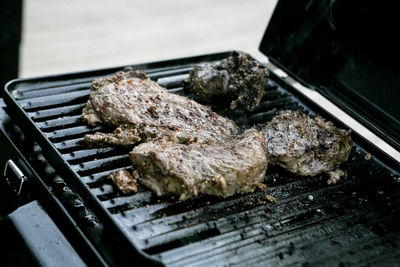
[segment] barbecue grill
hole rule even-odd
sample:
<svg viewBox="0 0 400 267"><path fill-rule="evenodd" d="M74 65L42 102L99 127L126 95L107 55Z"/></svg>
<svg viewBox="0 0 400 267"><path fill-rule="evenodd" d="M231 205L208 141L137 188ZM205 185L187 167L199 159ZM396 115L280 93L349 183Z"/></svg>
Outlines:
<svg viewBox="0 0 400 267"><path fill-rule="evenodd" d="M159 197L139 184L138 194L123 195L107 177L113 171L132 168L128 156L129 149L116 147L88 148L83 141L84 134L110 130L103 126L91 127L82 122L81 113L88 98L91 82L96 78L109 76L125 66L90 71L15 80L7 83L0 111L2 147L1 164L5 166L1 187L3 203L9 203L2 210L1 228L11 230L0 234L7 238L15 238L16 245L10 247L14 255L30 255L18 260L41 264L66 265L122 265L144 264L173 266L236 265L242 266L317 265L396 265L400 260L400 198L399 153L397 128L399 124L398 115L389 107L371 103L367 98L345 99L362 94L352 88L341 89L337 79L327 79L329 72L340 68L330 60L343 52L329 42L329 47L310 45L304 35L304 28L309 27L311 39L327 41L331 36L318 34L326 27L336 34L341 29L335 13L341 10L340 2L328 5L311 1L300 1L295 4L280 0L259 49L270 58L265 64L272 74L262 101L256 110L248 114L229 114L245 127L267 122L281 109L302 110L312 115L319 114L342 128L352 128L353 147L348 161L341 165L347 176L337 184L328 186L324 174L313 177L300 177L285 171L279 167L269 166L265 179L268 189L222 199L205 195L180 202L170 197ZM186 95L183 82L192 68L198 63L218 61L231 55L232 51L143 64L133 64L134 68L144 70L150 78L174 93ZM341 108L340 116L333 114L330 108L312 98L317 91ZM302 63L303 57L317 52L327 56ZM350 73L336 71L337 77L346 77ZM7 254L4 258L10 262L16 259ZM276 197L276 203L269 202L269 196ZM381 143L372 143L370 136ZM283 21L290 21L284 28Z"/></svg>

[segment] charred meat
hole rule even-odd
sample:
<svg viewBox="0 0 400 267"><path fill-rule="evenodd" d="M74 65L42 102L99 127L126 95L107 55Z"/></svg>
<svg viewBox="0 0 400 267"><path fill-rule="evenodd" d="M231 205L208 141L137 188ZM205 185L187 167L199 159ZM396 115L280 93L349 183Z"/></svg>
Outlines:
<svg viewBox="0 0 400 267"><path fill-rule="evenodd" d="M267 167L267 158L265 152L264 139L262 133L254 129L250 129L241 135L228 139L223 143L208 144L204 143L194 143L187 145L161 141L146 142L135 147L130 154L130 159L141 175L139 179L141 183L148 187L159 196L168 194L177 195L182 200L201 194L205 194L223 197L227 197L237 193L243 193L252 192L257 186L261 186Z"/></svg>
<svg viewBox="0 0 400 267"><path fill-rule="evenodd" d="M232 56L217 63L206 63L200 64L194 67L186 81L186 86L196 101L208 105L227 103L232 110L238 107L248 111L254 110L261 100L264 93L264 89L268 82L269 72L265 67L250 57L247 53L241 52L233 52Z"/></svg>
<svg viewBox="0 0 400 267"><path fill-rule="evenodd" d="M269 122L262 130L265 137L266 148L270 164L281 166L287 170L296 174L304 176L314 176L320 173L327 173L330 177L327 183L336 183L344 173L338 169L339 164L347 160L352 146L350 132L335 127L332 122L326 121L320 116L312 118L300 111L282 111Z"/></svg>
<svg viewBox="0 0 400 267"><path fill-rule="evenodd" d="M86 135L85 140L89 144L105 145L109 144L118 145L131 145L144 140L154 140L162 138L167 138L173 142L184 143L189 143L197 141L207 142L222 141L227 137L236 134L237 130L236 124L230 120L218 115L209 108L185 97L170 93L164 88L148 78L144 72L131 69L119 72L109 78L102 78L95 80L92 84L89 100L83 111L83 118L90 125L101 123L114 127L115 131L111 133L98 133Z"/></svg>

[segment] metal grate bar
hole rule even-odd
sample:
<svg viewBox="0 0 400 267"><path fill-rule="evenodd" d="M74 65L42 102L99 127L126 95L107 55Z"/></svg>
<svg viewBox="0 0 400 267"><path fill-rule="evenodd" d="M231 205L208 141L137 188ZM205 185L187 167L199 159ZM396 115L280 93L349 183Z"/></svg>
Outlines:
<svg viewBox="0 0 400 267"><path fill-rule="evenodd" d="M112 147L105 147L103 148L96 148L81 150L76 151L65 154L63 156L65 160L70 161L84 160L90 157L96 156L96 158L101 158L102 155L107 157L116 150Z"/></svg>
<svg viewBox="0 0 400 267"><path fill-rule="evenodd" d="M159 71L161 70L146 71L148 77L154 80L165 77L178 75L182 74L186 74L191 70L194 68L191 66L187 66L189 67L180 67L176 69L164 70L166 69Z"/></svg>
<svg viewBox="0 0 400 267"><path fill-rule="evenodd" d="M75 165L71 165L73 169L77 172L81 174L85 173L86 176L88 172L96 172L100 169L102 169L106 167L111 168L123 165L124 166L130 164L129 157L127 154L123 154L125 155L121 155L104 158L96 160L88 161Z"/></svg>
<svg viewBox="0 0 400 267"><path fill-rule="evenodd" d="M100 126L94 127L90 127L85 125L83 126L77 126L64 129L61 129L50 132L45 133L48 138L53 141L56 142L60 141L62 139L64 140L73 138L78 136L82 136L85 134L93 133L95 132L102 131L104 128Z"/></svg>
<svg viewBox="0 0 400 267"><path fill-rule="evenodd" d="M84 144L84 140L83 137L78 137L80 138L76 138L63 141L59 142L54 142L53 144L59 151L63 153L68 150L75 149L83 148Z"/></svg>
<svg viewBox="0 0 400 267"><path fill-rule="evenodd" d="M88 183L92 183L97 182L101 180L103 180L103 178L108 176L110 173L115 172L121 170L125 170L132 171L132 167L130 165L129 167L115 168L116 169L101 172L92 174L88 176L83 176L81 177L82 181L83 181L88 184Z"/></svg>
<svg viewBox="0 0 400 267"><path fill-rule="evenodd" d="M22 100L30 98L44 97L52 95L63 94L69 92L77 91L82 90L87 90L90 88L91 82L85 82L87 83L82 83L66 86L62 86L45 89L39 90L28 91L24 92L20 92L17 98L18 100Z"/></svg>
<svg viewBox="0 0 400 267"><path fill-rule="evenodd" d="M29 117L36 121L43 120L47 120L52 118L56 116L58 117L73 114L81 114L83 107L87 104L85 103L87 102L73 105L64 106L56 108L46 109L42 109L38 111L32 112L28 112Z"/></svg>
<svg viewBox="0 0 400 267"><path fill-rule="evenodd" d="M149 191L142 191L144 192L139 192L135 194L119 196L110 200L103 201L103 205L113 213L119 213L122 211L118 210L120 207L124 207L126 210L135 208L140 206L144 204L142 203L145 201L149 202L150 198L152 197L153 193Z"/></svg>
<svg viewBox="0 0 400 267"><path fill-rule="evenodd" d="M84 90L80 91L74 92L69 92L61 94L31 98L19 101L20 106L28 111L35 109L43 109L44 107L57 106L62 106L66 104L79 103L86 102L89 94L89 90Z"/></svg>
<svg viewBox="0 0 400 267"><path fill-rule="evenodd" d="M82 115L74 115L76 116L63 117L59 117L55 119L50 119L43 122L39 122L37 123L38 127L44 131L45 131L52 128L59 127L70 127L79 123L82 123Z"/></svg>

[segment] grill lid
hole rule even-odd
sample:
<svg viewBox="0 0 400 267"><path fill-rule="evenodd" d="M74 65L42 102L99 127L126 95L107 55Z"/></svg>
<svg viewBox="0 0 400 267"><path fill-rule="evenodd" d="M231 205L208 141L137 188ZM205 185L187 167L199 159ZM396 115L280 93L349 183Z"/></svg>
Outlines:
<svg viewBox="0 0 400 267"><path fill-rule="evenodd" d="M400 58L399 41L391 30L395 25L399 25L398 17L394 13L396 9L388 3L377 5L375 1L355 0L329 0L324 1L304 0L298 1L280 0L269 23L259 48L272 62L310 88L317 90L398 150L400 149L400 109L397 102L400 97L400 68L398 62Z"/></svg>

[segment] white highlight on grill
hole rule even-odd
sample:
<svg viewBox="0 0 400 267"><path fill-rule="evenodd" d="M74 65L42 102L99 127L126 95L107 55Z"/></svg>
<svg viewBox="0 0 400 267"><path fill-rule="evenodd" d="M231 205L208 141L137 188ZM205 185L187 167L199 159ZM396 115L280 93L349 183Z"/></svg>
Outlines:
<svg viewBox="0 0 400 267"><path fill-rule="evenodd" d="M273 70L272 70L277 76L283 78L287 78L288 76L288 74L282 70L278 68Z"/></svg>

